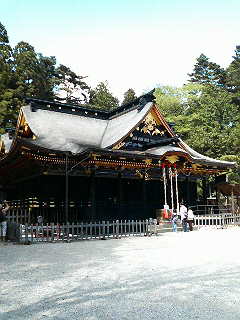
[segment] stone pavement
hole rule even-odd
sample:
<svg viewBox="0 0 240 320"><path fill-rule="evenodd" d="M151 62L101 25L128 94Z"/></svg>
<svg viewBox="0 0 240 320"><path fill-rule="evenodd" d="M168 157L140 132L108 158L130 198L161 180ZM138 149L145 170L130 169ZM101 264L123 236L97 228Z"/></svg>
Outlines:
<svg viewBox="0 0 240 320"><path fill-rule="evenodd" d="M76 319L91 320L125 320L171 319L226 320L240 319L240 252L239 247L240 227L223 230L202 230L189 233L165 233L156 237L135 237L104 241L96 240L90 240L71 243L60 243L38 244L27 246L14 245L0 246L0 320Z"/></svg>

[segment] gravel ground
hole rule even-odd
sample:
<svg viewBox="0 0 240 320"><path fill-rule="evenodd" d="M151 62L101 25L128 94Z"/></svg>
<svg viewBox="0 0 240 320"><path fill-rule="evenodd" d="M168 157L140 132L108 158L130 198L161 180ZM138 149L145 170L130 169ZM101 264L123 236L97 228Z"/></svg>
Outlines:
<svg viewBox="0 0 240 320"><path fill-rule="evenodd" d="M18 245L0 245L0 320L56 319L113 320L182 319L202 319L207 320L216 319L220 320L240 319L240 252L239 248L240 228L232 228L225 230L203 230L186 233L166 233L160 236L144 237L135 237L104 241L96 240L91 240L69 243L37 244L28 246Z"/></svg>

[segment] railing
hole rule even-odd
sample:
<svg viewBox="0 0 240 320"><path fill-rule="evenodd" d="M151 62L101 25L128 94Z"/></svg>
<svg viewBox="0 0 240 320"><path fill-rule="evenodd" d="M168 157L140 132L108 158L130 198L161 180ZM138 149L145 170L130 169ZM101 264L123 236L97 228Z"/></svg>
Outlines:
<svg viewBox="0 0 240 320"><path fill-rule="evenodd" d="M110 222L110 221L95 222L83 223L61 224L56 224L38 225L40 224L32 225L27 224L23 225L20 225L20 242L49 242L66 241L98 239L117 238L125 237L130 236L147 236L156 233L156 223L148 220L129 220L121 221L118 220Z"/></svg>
<svg viewBox="0 0 240 320"><path fill-rule="evenodd" d="M199 215L195 216L194 221L196 229L197 228L210 226L213 227L222 227L222 228L235 225L240 225L240 215L224 214L220 214L222 215Z"/></svg>
<svg viewBox="0 0 240 320"><path fill-rule="evenodd" d="M143 201L114 202L112 201L96 201L93 209L93 204L89 201L80 200L76 201L69 201L68 216L68 221L92 221L96 219L95 217L100 220L110 221L114 219L133 220L139 219L143 220L149 217L156 217L156 212L161 210L162 205L158 203L152 202L143 203ZM37 217L41 216L44 224L53 222L63 224L66 220L65 202L61 201L51 200L41 201L35 198L30 198L25 200L15 200L9 201L10 206L9 217L9 221L23 224L27 223L32 224L39 222ZM225 206L221 205L199 205L193 206L191 208L196 216L200 215L203 216L213 215L232 214L232 207L229 205Z"/></svg>
<svg viewBox="0 0 240 320"><path fill-rule="evenodd" d="M36 224L37 225L29 224L20 225L20 242L53 242L64 241L68 242L76 240L83 240L100 239L104 240L110 238L119 238L133 236L148 236L157 235L164 232L172 232L171 221L166 221L163 223L157 224L157 219L148 219L146 220L122 220L110 221L64 224L53 224L53 223L44 225ZM194 221L194 230L206 227L217 228L225 228L231 226L240 225L240 215L208 215L204 216L195 216ZM178 231L182 231L182 227L180 221L178 223Z"/></svg>
<svg viewBox="0 0 240 320"><path fill-rule="evenodd" d="M197 206L192 206L190 207L193 211L195 215L205 215L222 214L230 214L232 213L232 209L231 205L195 205Z"/></svg>

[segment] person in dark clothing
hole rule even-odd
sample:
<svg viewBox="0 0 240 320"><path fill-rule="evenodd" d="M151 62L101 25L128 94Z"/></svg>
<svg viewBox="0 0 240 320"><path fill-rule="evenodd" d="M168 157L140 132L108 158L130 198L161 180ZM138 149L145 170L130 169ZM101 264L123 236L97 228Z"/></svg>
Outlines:
<svg viewBox="0 0 240 320"><path fill-rule="evenodd" d="M1 203L0 206L0 240L5 242L6 241L7 223L7 213L10 207L9 206L5 200L2 205Z"/></svg>

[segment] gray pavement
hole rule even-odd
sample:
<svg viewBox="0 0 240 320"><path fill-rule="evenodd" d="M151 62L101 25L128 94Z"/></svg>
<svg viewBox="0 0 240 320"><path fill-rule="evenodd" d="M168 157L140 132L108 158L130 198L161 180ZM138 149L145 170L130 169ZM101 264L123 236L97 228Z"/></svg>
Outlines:
<svg viewBox="0 0 240 320"><path fill-rule="evenodd" d="M92 240L70 243L37 244L28 246L18 245L0 246L0 320L65 319L103 320L108 319L121 320L170 319L227 320L240 319L240 252L239 248L240 228L232 228L225 230L202 230L189 233L166 233L159 236L145 237L135 237L104 241Z"/></svg>

